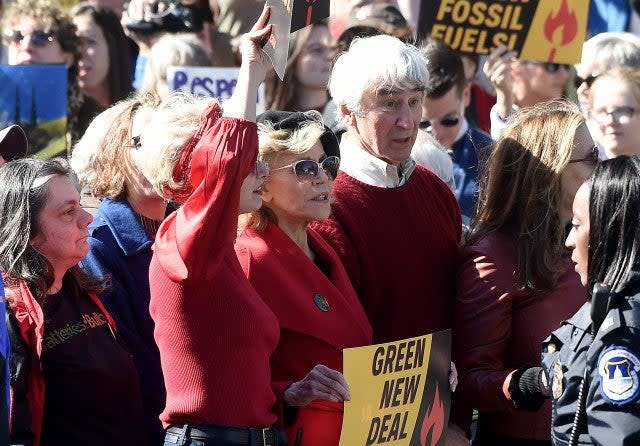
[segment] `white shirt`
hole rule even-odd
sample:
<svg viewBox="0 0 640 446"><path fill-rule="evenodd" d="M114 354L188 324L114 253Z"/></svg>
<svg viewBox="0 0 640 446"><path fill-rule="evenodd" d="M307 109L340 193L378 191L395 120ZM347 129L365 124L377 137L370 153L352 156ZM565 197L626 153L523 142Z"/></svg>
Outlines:
<svg viewBox="0 0 640 446"><path fill-rule="evenodd" d="M401 163L397 166L390 164L370 154L361 148L353 139L348 131L343 134L340 146L340 170L355 179L369 185L378 187L393 188L404 185L413 171L414 171L416 163L413 159L409 158Z"/></svg>

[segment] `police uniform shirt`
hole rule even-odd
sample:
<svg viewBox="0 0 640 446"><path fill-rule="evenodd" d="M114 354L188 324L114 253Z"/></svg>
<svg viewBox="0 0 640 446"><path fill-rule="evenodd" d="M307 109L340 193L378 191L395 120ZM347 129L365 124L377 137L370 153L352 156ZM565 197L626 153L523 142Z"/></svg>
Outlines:
<svg viewBox="0 0 640 446"><path fill-rule="evenodd" d="M586 414L581 415L586 422L581 425L579 440L579 445L640 445L640 295L627 298L619 298L614 308L609 311L593 341L591 331L590 303L586 303L570 320L564 322L543 344L543 366L548 373L552 394L552 440L554 444L563 445L568 444L578 403L579 391L586 365L588 371L586 387Z"/></svg>

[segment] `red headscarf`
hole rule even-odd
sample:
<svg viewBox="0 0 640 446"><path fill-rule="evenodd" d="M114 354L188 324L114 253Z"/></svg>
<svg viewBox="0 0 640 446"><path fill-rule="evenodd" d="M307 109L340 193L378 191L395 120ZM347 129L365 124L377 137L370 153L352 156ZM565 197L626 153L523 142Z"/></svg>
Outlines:
<svg viewBox="0 0 640 446"><path fill-rule="evenodd" d="M214 101L201 115L199 125L197 131L184 147L176 164L173 170L173 180L177 183L183 185L179 188L173 190L173 199L183 204L193 191L193 186L191 182L191 161L193 152L196 146L206 132L213 127L222 114L222 110L218 102Z"/></svg>

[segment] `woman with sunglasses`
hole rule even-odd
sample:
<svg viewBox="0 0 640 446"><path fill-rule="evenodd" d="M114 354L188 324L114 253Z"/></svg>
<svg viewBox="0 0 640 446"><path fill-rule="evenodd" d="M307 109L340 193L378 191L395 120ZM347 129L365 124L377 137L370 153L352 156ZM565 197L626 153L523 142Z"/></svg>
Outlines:
<svg viewBox="0 0 640 446"><path fill-rule="evenodd" d="M121 335L131 351L140 381L147 437L150 445L161 445L165 435L158 417L164 406L165 392L158 349L153 337L154 324L149 313L149 268L156 231L167 213L167 201L156 193L140 170L141 156L136 138L151 118L158 102L152 95L140 95L120 102L96 117L74 149L71 165L80 167L80 178L89 179L87 185L95 197L102 200L93 221L89 226L89 252L81 263L81 267L96 277L108 279L111 286L107 292L100 293L100 299L116 321ZM88 166L82 166L82 159L89 152L94 152Z"/></svg>
<svg viewBox="0 0 640 446"><path fill-rule="evenodd" d="M339 168L338 143L332 132L324 126L318 112L297 112L269 111L258 117L259 126L260 156L269 166L269 174L262 188L263 207L251 214L246 228L236 242L236 253L248 279L278 318L280 329L280 341L271 358L272 380L282 415L279 421L288 434L289 444L293 446L338 446L342 423L343 401L349 400L349 390L342 374L342 349L371 344L371 327L343 266L334 250L308 225L313 221L325 219L330 215L331 189Z"/></svg>
<svg viewBox="0 0 640 446"><path fill-rule="evenodd" d="M628 32L606 32L597 34L585 41L582 47L581 63L575 65L576 73L574 84L577 94L580 108L589 120L590 100L590 89L597 76L611 69L624 67L635 68L640 68L640 37ZM590 126L591 132L595 130Z"/></svg>
<svg viewBox="0 0 640 446"><path fill-rule="evenodd" d="M593 83L591 89L591 102L590 117L594 125L594 133L599 144L605 151L607 157L612 158L623 154L630 155L640 155L640 69L622 68L612 70L600 75Z"/></svg>
<svg viewBox="0 0 640 446"><path fill-rule="evenodd" d="M91 121L102 109L100 105L81 91L78 79L82 47L81 41L76 34L76 28L68 14L63 11L58 4L51 0L18 0L9 4L2 19L3 40L8 49L8 65L49 64L65 65L68 70L67 82L68 100L67 150L70 154L72 145L79 140ZM36 153L40 148L31 151L41 158L49 158L66 153L44 151L40 154Z"/></svg>
<svg viewBox="0 0 640 446"><path fill-rule="evenodd" d="M458 402L463 416L466 409L478 409L479 417L474 445L511 446L549 446L551 406L544 398L530 392L541 376L541 368L531 366L540 363L541 341L562 321L574 313L584 301L584 292L564 247L573 199L578 188L589 175L598 161L597 152L582 115L576 105L558 101L539 104L518 112L497 141L487 166L487 177L481 185L478 211L462 249L458 271L454 337L454 357L459 370Z"/></svg>

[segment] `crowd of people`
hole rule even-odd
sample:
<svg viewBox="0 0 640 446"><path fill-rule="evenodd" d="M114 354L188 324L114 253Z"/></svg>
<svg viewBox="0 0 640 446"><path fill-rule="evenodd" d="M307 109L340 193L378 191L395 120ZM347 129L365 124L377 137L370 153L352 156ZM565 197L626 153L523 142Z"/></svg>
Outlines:
<svg viewBox="0 0 640 446"><path fill-rule="evenodd" d="M80 2L67 12L52 0L15 0L2 10L3 61L10 64L56 64L68 67L68 129L66 153L31 153L26 133L17 124L0 131L0 261L6 318L0 318L0 445L200 445L339 446L350 386L343 374L343 350L453 329L448 381L453 402L445 444L486 446L640 445L640 38L629 32L600 32L587 39L577 66L518 59L516 52L500 46L484 58L455 51L439 40L415 41L415 5L411 2L366 2L292 34L284 81L279 79L261 46L273 34L272 7L248 0L186 1L176 4L148 0ZM237 66L234 94L226 101L171 91L168 66ZM257 114L256 98L264 85L266 111Z"/></svg>

